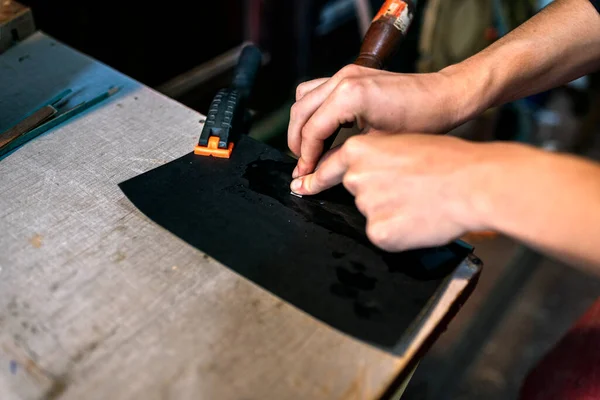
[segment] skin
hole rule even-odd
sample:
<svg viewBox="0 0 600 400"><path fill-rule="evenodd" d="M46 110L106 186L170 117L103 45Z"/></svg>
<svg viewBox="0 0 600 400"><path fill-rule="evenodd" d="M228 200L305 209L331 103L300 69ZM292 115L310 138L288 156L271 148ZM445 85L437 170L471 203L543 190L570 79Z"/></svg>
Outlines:
<svg viewBox="0 0 600 400"><path fill-rule="evenodd" d="M288 135L290 148L299 158L291 188L296 194L311 195L341 183L355 196L357 207L367 217L367 234L374 244L389 251L444 244L472 231L493 230L509 235L553 257L600 272L600 167L592 162L564 154L554 154L520 144L494 143L472 143L456 138L424 133L443 133L491 107L551 88L597 70L600 65L600 16L588 0L557 0L529 21L474 57L434 74L398 74L348 65L333 77L304 83L297 88L297 101L292 108ZM341 146L323 155L323 142L341 123L355 122L364 134L351 138Z"/></svg>

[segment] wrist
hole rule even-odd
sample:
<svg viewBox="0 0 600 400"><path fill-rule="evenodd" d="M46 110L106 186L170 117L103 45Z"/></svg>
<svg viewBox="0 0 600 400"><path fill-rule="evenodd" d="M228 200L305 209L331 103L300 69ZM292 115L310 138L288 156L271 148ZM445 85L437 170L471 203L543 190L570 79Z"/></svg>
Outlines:
<svg viewBox="0 0 600 400"><path fill-rule="evenodd" d="M489 86L489 77L488 71L480 67L475 67L474 63L464 62L444 68L438 73L444 77L446 85L443 90L447 95L443 101L450 107L449 114L452 120L452 127L458 126L476 117L488 108L488 103L487 94L485 87Z"/></svg>
<svg viewBox="0 0 600 400"><path fill-rule="evenodd" d="M519 97L519 92L523 91L523 87L520 87L521 76L527 65L533 62L531 54L531 43L527 40L516 40L506 41L501 40L475 55L457 64L449 66L438 72L446 78L450 86L447 91L449 95L447 101L453 103L455 125L459 125L476 117L491 107L500 105Z"/></svg>

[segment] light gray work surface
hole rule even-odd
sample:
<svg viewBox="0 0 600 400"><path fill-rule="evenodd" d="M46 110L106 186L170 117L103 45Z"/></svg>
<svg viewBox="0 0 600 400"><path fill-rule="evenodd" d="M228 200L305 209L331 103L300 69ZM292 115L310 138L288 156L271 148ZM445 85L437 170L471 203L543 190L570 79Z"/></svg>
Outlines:
<svg viewBox="0 0 600 400"><path fill-rule="evenodd" d="M40 32L0 57L0 130L68 86L78 92L79 99L91 98L115 84L123 87L119 94L82 115L27 144L0 161L0 399L321 399L377 398L406 362L345 336L283 302L188 245L145 218L124 196L116 184L188 153L199 138L201 115L58 43Z"/></svg>

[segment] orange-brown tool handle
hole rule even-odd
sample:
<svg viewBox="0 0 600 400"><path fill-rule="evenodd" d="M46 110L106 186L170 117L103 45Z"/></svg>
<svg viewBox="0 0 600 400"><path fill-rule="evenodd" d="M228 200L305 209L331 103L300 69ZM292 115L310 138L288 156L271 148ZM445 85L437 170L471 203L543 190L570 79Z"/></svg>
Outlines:
<svg viewBox="0 0 600 400"><path fill-rule="evenodd" d="M415 10L413 2L409 0L386 0L378 13L373 20L363 40L359 55L353 64L376 69L383 69L388 61L397 49L400 43L407 33L413 19ZM339 127L334 134L325 141L324 147L327 149L334 147L342 143L354 133L351 129L354 124L350 123ZM342 127L347 129L342 131Z"/></svg>
<svg viewBox="0 0 600 400"><path fill-rule="evenodd" d="M409 0L387 0L383 5L371 24L363 40L359 55L354 64L376 69L383 69L385 65L397 49L401 41L405 37L412 22L415 11L413 2Z"/></svg>

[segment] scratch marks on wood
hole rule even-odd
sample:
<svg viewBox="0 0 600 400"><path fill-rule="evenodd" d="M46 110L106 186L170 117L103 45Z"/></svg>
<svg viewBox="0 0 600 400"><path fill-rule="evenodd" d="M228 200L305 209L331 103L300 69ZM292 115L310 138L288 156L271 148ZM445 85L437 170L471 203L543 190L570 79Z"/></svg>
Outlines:
<svg viewBox="0 0 600 400"><path fill-rule="evenodd" d="M56 377L52 382L52 384L42 397L45 400L55 400L59 398L66 390L69 384L68 377Z"/></svg>
<svg viewBox="0 0 600 400"><path fill-rule="evenodd" d="M139 216L139 212L135 206L123 195L123 197L118 200L117 203L121 208L127 212L127 216L131 215L129 214L134 214Z"/></svg>
<svg viewBox="0 0 600 400"><path fill-rule="evenodd" d="M29 242L34 248L38 249L42 247L43 240L43 236L38 233L34 234L29 240Z"/></svg>
<svg viewBox="0 0 600 400"><path fill-rule="evenodd" d="M2 344L2 349L6 354L10 360L10 370L13 375L17 374L21 371L25 372L40 388L42 392L41 399L46 400L57 400L66 392L73 380L73 372L77 364L90 357L102 344L104 341L116 334L117 326L109 332L96 336L96 339L84 345L69 358L68 363L59 373L54 373L41 366L36 357L32 357L29 350L23 341L15 339L15 341L10 343L6 342Z"/></svg>
<svg viewBox="0 0 600 400"><path fill-rule="evenodd" d="M69 380L68 374L54 375L40 366L30 357L23 353L26 350L21 348L17 345L9 346L3 343L2 348L10 358L11 362L14 366L13 370L17 373L19 365L37 384L43 388L43 393L40 399L49 400L56 400L68 389Z"/></svg>
<svg viewBox="0 0 600 400"><path fill-rule="evenodd" d="M122 251L117 251L114 255L113 257L113 261L117 263L119 263L121 262L127 258L127 254Z"/></svg>
<svg viewBox="0 0 600 400"><path fill-rule="evenodd" d="M56 385L54 384L55 378L51 373L39 366L35 361L28 357L26 357L21 359L21 364L29 375L35 378L38 382L43 383L50 383L50 389Z"/></svg>
<svg viewBox="0 0 600 400"><path fill-rule="evenodd" d="M126 283L132 288L136 290L140 289L139 288L138 285L133 282L129 279L124 271L120 268L118 268L118 271L121 276Z"/></svg>
<svg viewBox="0 0 600 400"><path fill-rule="evenodd" d="M50 284L49 289L50 292L53 293L57 291L60 287L66 283L72 278L77 275L78 271L74 270L65 277L58 280Z"/></svg>
<svg viewBox="0 0 600 400"><path fill-rule="evenodd" d="M28 331L34 334L38 332L38 328L31 322L31 316L29 311L31 307L28 302L24 301L20 302L17 301L16 297L12 297L9 303L7 304L6 309L11 318L16 320L17 318L21 319L20 326L24 333ZM6 316L0 315L0 328L4 325ZM21 335L15 334L14 338L17 342L21 340ZM18 321L14 321L15 325Z"/></svg>
<svg viewBox="0 0 600 400"><path fill-rule="evenodd" d="M293 350L291 354L294 356L300 354L308 348L310 342L313 338L317 332L316 328L307 335L301 341Z"/></svg>
<svg viewBox="0 0 600 400"><path fill-rule="evenodd" d="M84 358L92 353L97 349L100 344L102 340L98 338L98 340L93 341L80 349L79 349L71 359L73 363L77 363L81 362Z"/></svg>
<svg viewBox="0 0 600 400"><path fill-rule="evenodd" d="M111 337L114 336L118 328L114 327L112 330L105 334L101 334L95 339L91 341L83 346L78 350L70 358L71 363L70 368L71 369L77 364L85 359L90 357L103 343ZM100 330L96 327L94 327L94 331L98 332Z"/></svg>

